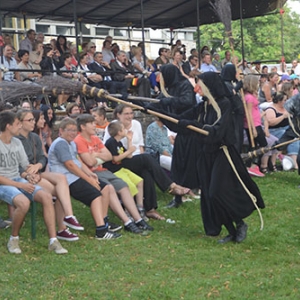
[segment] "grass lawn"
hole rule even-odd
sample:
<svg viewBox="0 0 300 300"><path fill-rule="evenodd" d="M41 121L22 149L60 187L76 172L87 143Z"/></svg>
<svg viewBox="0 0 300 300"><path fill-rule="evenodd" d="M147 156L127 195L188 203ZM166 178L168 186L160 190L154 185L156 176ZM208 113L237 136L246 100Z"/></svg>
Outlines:
<svg viewBox="0 0 300 300"><path fill-rule="evenodd" d="M199 206L199 200L188 202L178 209L167 209L163 208L172 197L159 192L159 211L177 222L172 224L161 221L150 221L156 229L147 237L137 236L124 232L122 238L115 241L98 241L94 239L94 225L88 209L78 202L73 204L76 215L86 228L84 232L79 232L80 240L72 243L61 242L70 252L62 257L48 252L47 247L48 239L41 215L41 208L39 207L37 223L38 228L37 239L32 241L30 235L30 216L27 216L25 225L21 232L21 255L10 255L5 247L10 234L10 229L0 230L0 259L1 263L0 284L0 299L161 299L265 299L300 299L300 285L299 208L300 178L296 172L278 172L256 179L266 203L266 209L262 210L265 226L261 232L258 214L255 212L245 221L249 224L248 237L242 244L231 243L224 245L217 244L217 238L209 238L204 236ZM4 217L6 213L6 205L0 203L0 215ZM118 221L116 217L111 216L112 221ZM223 229L222 236L227 234Z"/></svg>

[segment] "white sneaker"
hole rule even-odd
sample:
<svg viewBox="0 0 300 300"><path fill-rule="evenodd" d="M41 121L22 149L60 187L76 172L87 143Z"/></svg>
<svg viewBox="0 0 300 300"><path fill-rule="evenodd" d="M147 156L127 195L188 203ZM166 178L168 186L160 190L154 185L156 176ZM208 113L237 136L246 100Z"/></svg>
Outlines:
<svg viewBox="0 0 300 300"><path fill-rule="evenodd" d="M68 250L64 249L58 240L56 240L51 244L49 244L48 249L48 250L53 251L57 254L64 254L68 253Z"/></svg>
<svg viewBox="0 0 300 300"><path fill-rule="evenodd" d="M8 250L10 253L17 254L21 254L22 251L21 250L19 246L19 239L12 239L11 241L10 239L7 245Z"/></svg>

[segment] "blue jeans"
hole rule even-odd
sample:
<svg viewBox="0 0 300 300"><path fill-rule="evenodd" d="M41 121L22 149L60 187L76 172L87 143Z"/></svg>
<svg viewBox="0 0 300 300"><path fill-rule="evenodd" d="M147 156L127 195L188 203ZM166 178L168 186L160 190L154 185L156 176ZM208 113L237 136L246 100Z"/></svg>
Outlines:
<svg viewBox="0 0 300 300"><path fill-rule="evenodd" d="M9 204L13 206L13 202L14 198L20 194L24 194L30 201L33 201L34 199L35 194L40 190L43 188L39 187L41 186L35 185L35 189L33 193L31 194L27 192L22 189L19 189L13 186L5 185L0 185L0 199ZM16 178L11 179L14 180L12 181L19 182L27 183L29 182L20 177Z"/></svg>

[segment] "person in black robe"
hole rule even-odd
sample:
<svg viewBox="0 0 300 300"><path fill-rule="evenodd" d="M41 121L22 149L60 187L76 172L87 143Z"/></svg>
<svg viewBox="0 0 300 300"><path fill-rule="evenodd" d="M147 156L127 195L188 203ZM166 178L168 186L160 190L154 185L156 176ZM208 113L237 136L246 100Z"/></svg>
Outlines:
<svg viewBox="0 0 300 300"><path fill-rule="evenodd" d="M159 97L160 103L148 105L148 109L158 110L164 113L171 113L180 114L194 106L196 103L194 88L190 81L183 76L178 68L172 64L162 65L160 69L161 73L161 90L162 92ZM198 189L199 185L199 181L194 175L196 172L196 166L194 162L198 155L197 146L194 142L194 137L182 135L179 131L175 140L175 141L172 159L171 172L171 177L173 181L182 186L185 186L191 189ZM182 203L182 196L176 195L167 206L168 208L179 207ZM177 127L172 123L168 123L169 129L177 132Z"/></svg>
<svg viewBox="0 0 300 300"><path fill-rule="evenodd" d="M179 114L190 108L196 104L196 100L194 90L194 88L188 79L183 76L178 68L172 64L167 64L160 67L161 72L160 79L161 93L158 98L160 100L160 104L163 109L172 113Z"/></svg>
<svg viewBox="0 0 300 300"><path fill-rule="evenodd" d="M243 81L238 81L236 77L237 73L236 65L230 64L226 64L222 69L221 74L221 78L225 84L226 88L225 93L227 97L230 101L232 106L232 111L233 117L232 119L234 128L235 136L235 147L240 154L242 150L244 135L243 137L244 123L244 109L242 100L238 92L243 85Z"/></svg>
<svg viewBox="0 0 300 300"><path fill-rule="evenodd" d="M193 125L208 131L209 135L207 136L200 134L195 143L200 143L200 154L196 163L201 187L201 210L205 233L212 236L219 235L222 225L225 226L229 234L218 242L223 243L231 241L242 242L246 237L248 225L242 220L247 217L257 208L264 208L265 206L258 187L249 175L245 166L239 154L234 145L235 140L230 101L225 96L224 86L219 76L213 72L207 72L199 76L199 93L203 98L204 101L194 108L178 116L180 120L178 124L178 128L185 128L189 125ZM192 130L185 129L186 134ZM190 135L194 135L191 131Z"/></svg>

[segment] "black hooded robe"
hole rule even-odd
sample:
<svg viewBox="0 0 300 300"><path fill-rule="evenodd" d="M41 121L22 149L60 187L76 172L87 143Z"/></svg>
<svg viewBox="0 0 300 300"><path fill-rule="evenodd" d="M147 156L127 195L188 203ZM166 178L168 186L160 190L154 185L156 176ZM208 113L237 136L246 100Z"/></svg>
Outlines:
<svg viewBox="0 0 300 300"><path fill-rule="evenodd" d="M245 218L251 214L255 207L251 199L239 181L221 147L226 146L228 150L230 157L240 177L247 188L256 198L258 208L264 208L264 203L259 190L257 186L250 176L239 154L234 146L234 134L230 101L224 97L224 90L218 75L209 71L199 76L215 98L221 110L221 118L217 123L210 127L217 119L217 114L212 105L208 105L205 109L205 103L201 103L195 108L186 112L180 116L183 119L199 121L190 123L209 131L209 136L198 134L201 138L196 139L195 143L200 143L200 154L197 161L197 171L201 187L201 206L202 218L206 235L216 236L220 233L222 225L228 226ZM194 133L189 133L194 136Z"/></svg>

